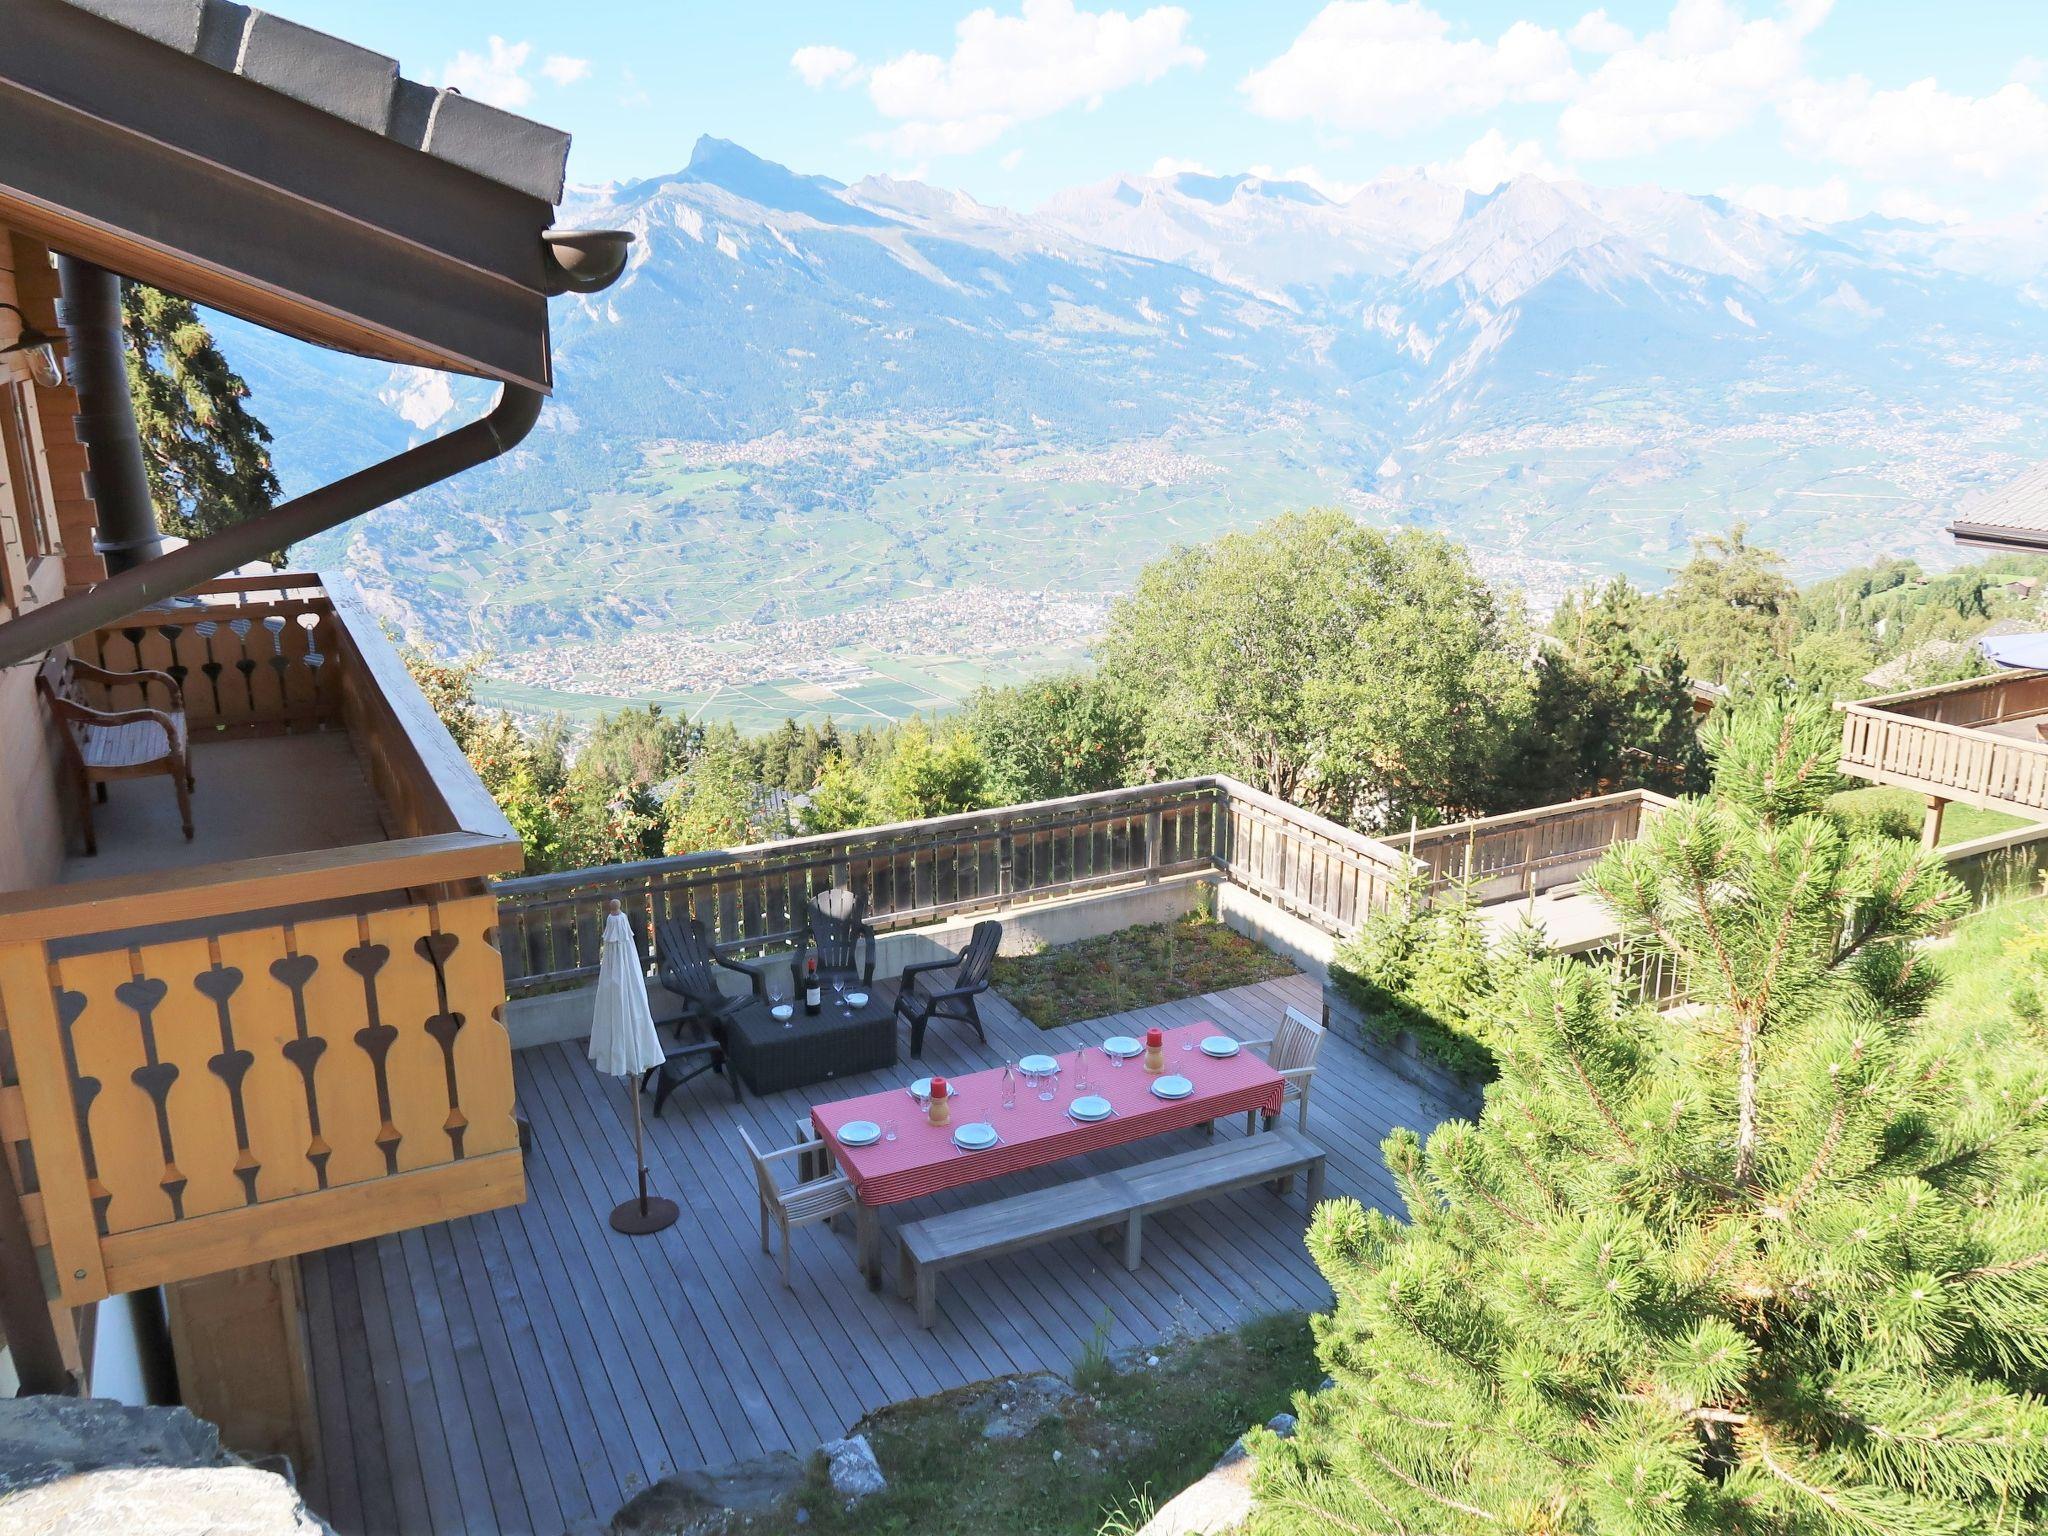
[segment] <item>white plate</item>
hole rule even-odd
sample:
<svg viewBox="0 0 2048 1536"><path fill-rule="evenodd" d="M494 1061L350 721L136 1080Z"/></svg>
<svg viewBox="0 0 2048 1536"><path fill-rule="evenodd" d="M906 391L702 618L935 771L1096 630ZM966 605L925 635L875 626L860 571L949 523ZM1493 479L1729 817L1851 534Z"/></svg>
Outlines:
<svg viewBox="0 0 2048 1536"><path fill-rule="evenodd" d="M794 1012L794 1005L786 1004L770 1007L771 1016L778 1020L786 1020L792 1017Z"/></svg>
<svg viewBox="0 0 2048 1536"><path fill-rule="evenodd" d="M874 1122L862 1120L845 1123L839 1130L837 1138L843 1146L860 1147L874 1144L881 1138L881 1127Z"/></svg>
<svg viewBox="0 0 2048 1536"><path fill-rule="evenodd" d="M964 1150L982 1150L995 1146L999 1138L994 1127L984 1122L974 1122L957 1127L953 1136L954 1144Z"/></svg>
<svg viewBox="0 0 2048 1536"><path fill-rule="evenodd" d="M1140 1041L1132 1037L1116 1036L1103 1041L1102 1048L1106 1054L1127 1059L1135 1057L1142 1053L1144 1047Z"/></svg>
<svg viewBox="0 0 2048 1536"><path fill-rule="evenodd" d="M1151 1090L1156 1096L1167 1099L1180 1099L1189 1096L1193 1091L1194 1084L1186 1077L1175 1074L1158 1078L1151 1084Z"/></svg>
<svg viewBox="0 0 2048 1536"><path fill-rule="evenodd" d="M857 1008L865 1006L869 1000L869 993L856 991L845 993L845 1001L850 1007Z"/></svg>
<svg viewBox="0 0 2048 1536"><path fill-rule="evenodd" d="M927 1076L916 1079L908 1087L906 1091L915 1099L929 1099L930 1092L931 1078Z"/></svg>
<svg viewBox="0 0 2048 1536"><path fill-rule="evenodd" d="M1034 1054L1023 1057L1018 1064L1019 1072L1038 1074L1051 1074L1059 1072L1059 1065L1054 1057L1042 1054Z"/></svg>
<svg viewBox="0 0 2048 1536"><path fill-rule="evenodd" d="M1093 1122L1108 1118L1113 1112L1114 1106L1105 1098L1093 1095L1078 1098L1069 1106L1068 1113L1078 1121Z"/></svg>
<svg viewBox="0 0 2048 1536"><path fill-rule="evenodd" d="M1240 1042L1230 1037L1218 1036L1204 1038L1200 1043L1200 1047L1204 1054L1214 1058L1223 1059L1233 1057L1240 1051Z"/></svg>

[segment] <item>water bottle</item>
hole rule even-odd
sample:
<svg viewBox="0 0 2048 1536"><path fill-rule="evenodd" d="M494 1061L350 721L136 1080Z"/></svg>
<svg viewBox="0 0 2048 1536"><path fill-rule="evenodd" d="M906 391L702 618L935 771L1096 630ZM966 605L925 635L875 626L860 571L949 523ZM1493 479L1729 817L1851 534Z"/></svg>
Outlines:
<svg viewBox="0 0 2048 1536"><path fill-rule="evenodd" d="M1012 1066L1006 1063L1003 1069L1001 1081L1002 1089L1001 1103L1006 1110L1016 1108L1017 1094L1016 1076Z"/></svg>

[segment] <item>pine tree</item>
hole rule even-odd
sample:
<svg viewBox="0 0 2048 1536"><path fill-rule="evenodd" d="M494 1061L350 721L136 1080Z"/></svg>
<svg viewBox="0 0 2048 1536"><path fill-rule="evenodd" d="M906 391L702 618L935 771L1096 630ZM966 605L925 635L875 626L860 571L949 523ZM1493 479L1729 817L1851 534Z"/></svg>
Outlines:
<svg viewBox="0 0 2048 1536"><path fill-rule="evenodd" d="M129 384L152 498L161 530L195 540L272 509L280 490L270 459L270 431L247 409L248 387L223 356L192 302L133 281L122 285Z"/></svg>
<svg viewBox="0 0 2048 1536"><path fill-rule="evenodd" d="M1295 1440L1258 1436L1256 1532L1599 1533L1603 1536L1927 1536L2038 1531L2048 1513L2048 1051L2034 1026L2015 1016L1959 1041L1923 1021L1935 979L1917 942L1968 908L1940 864L1893 840L1850 836L1818 809L1834 781L1834 727L1825 708L1772 703L1734 711L1708 734L1716 791L1665 812L1588 876L1637 946L1683 965L1692 1005L1660 1015L1623 1003L1604 970L1569 960L1538 961L1498 1034L1502 1070L1480 1118L1387 1138L1384 1157L1409 1213L1407 1224L1344 1199L1320 1207L1308 1241L1338 1300L1316 1330L1331 1389L1304 1399Z"/></svg>

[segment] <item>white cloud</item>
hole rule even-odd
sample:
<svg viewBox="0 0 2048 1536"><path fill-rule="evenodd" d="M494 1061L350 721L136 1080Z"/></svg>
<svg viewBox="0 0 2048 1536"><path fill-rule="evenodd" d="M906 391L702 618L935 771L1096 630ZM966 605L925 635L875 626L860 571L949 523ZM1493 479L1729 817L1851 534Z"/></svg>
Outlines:
<svg viewBox="0 0 2048 1536"><path fill-rule="evenodd" d="M1452 36L1449 21L1417 0L1333 0L1314 17L1285 53L1248 75L1240 86L1254 112L1276 119L1309 119L1328 128L1397 134L1459 116L1485 112L1509 102L1546 102L1566 99L1578 84L1567 46L1558 32L1517 20L1494 42Z"/></svg>
<svg viewBox="0 0 2048 1536"><path fill-rule="evenodd" d="M588 77L591 71L591 63L588 59L556 54L548 56L541 66L541 73L557 86L567 86L578 82Z"/></svg>
<svg viewBox="0 0 2048 1536"><path fill-rule="evenodd" d="M948 59L924 52L908 52L875 67L867 83L875 108L900 125L877 138L899 155L964 154L988 146L1014 125L1079 105L1094 107L1110 92L1159 79L1174 68L1200 66L1206 55L1186 40L1190 14L1179 6L1155 6L1134 17L1120 11L1091 12L1077 9L1071 0L1023 0L1019 14L1004 16L989 8L973 11L957 25L954 51Z"/></svg>
<svg viewBox="0 0 2048 1536"><path fill-rule="evenodd" d="M1634 34L1626 27L1613 21L1604 8L1587 13L1575 25L1568 35L1571 44L1582 51L1600 54L1614 54L1634 45Z"/></svg>
<svg viewBox="0 0 2048 1536"><path fill-rule="evenodd" d="M1195 174L1209 176L1216 174L1207 164L1196 160L1170 156L1162 156L1155 161L1149 173L1152 178L1169 178L1183 174Z"/></svg>
<svg viewBox="0 0 2048 1536"><path fill-rule="evenodd" d="M1010 150L1000 157L999 164L1004 171L1015 171L1025 158L1025 151L1019 148Z"/></svg>
<svg viewBox="0 0 2048 1536"><path fill-rule="evenodd" d="M517 109L529 103L533 94L533 85L524 72L532 48L529 42L508 43L501 37L494 35L488 39L488 52L482 55L465 50L458 53L442 72L442 85L502 108Z"/></svg>
<svg viewBox="0 0 2048 1536"><path fill-rule="evenodd" d="M1922 193L1906 189L1893 189L1880 194L1875 205L1875 211L1884 217L1933 224L1957 224L1969 222L1971 215L1964 210L1940 204Z"/></svg>
<svg viewBox="0 0 2048 1536"><path fill-rule="evenodd" d="M833 45L810 45L796 49L789 61L808 87L818 89L835 80L845 81L857 71L857 57L848 50Z"/></svg>
<svg viewBox="0 0 2048 1536"><path fill-rule="evenodd" d="M1821 224L1840 222L1854 216L1857 211L1848 183L1842 177L1832 177L1817 186L1791 187L1769 184L1723 187L1717 195L1773 218L1786 218Z"/></svg>
<svg viewBox="0 0 2048 1536"><path fill-rule="evenodd" d="M1571 156L1594 159L1646 154L1678 141L1715 139L1743 125L1766 103L1779 98L1801 76L1804 39L1825 19L1833 0L1790 0L1772 17L1751 19L1729 0L1677 0L1665 28L1610 56L1559 118L1561 147Z"/></svg>
<svg viewBox="0 0 2048 1536"><path fill-rule="evenodd" d="M1779 111L1795 147L1876 180L1950 183L1959 178L1990 186L2024 175L2043 182L2048 159L2048 104L2026 84L2011 83L1985 97L1970 97L1943 91L1931 77L1894 90L1877 90L1865 79L1855 77L1836 83L1809 82L1780 104Z"/></svg>
<svg viewBox="0 0 2048 1536"><path fill-rule="evenodd" d="M1304 183L1333 202L1347 202L1365 183L1356 181L1345 181L1325 176L1314 164L1303 164L1283 169L1268 164L1256 164L1249 167L1249 173L1266 181Z"/></svg>
<svg viewBox="0 0 2048 1536"><path fill-rule="evenodd" d="M1550 161L1540 142L1531 139L1512 144L1499 129L1489 129L1454 161L1430 164L1427 169L1432 178L1481 194L1489 193L1505 182L1525 174L1555 180L1567 174Z"/></svg>

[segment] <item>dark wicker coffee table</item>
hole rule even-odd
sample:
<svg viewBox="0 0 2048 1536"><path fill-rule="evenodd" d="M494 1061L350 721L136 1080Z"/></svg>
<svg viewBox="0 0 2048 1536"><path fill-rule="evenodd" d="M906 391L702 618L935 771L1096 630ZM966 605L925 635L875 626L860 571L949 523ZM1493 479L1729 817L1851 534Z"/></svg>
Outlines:
<svg viewBox="0 0 2048 1536"><path fill-rule="evenodd" d="M734 1013L722 1026L728 1064L754 1093L763 1095L897 1064L897 1024L889 1001L877 991L858 1009L840 1008L828 993L821 1014L807 1018L799 1002L789 1028L771 1016L768 1005L755 1000Z"/></svg>

